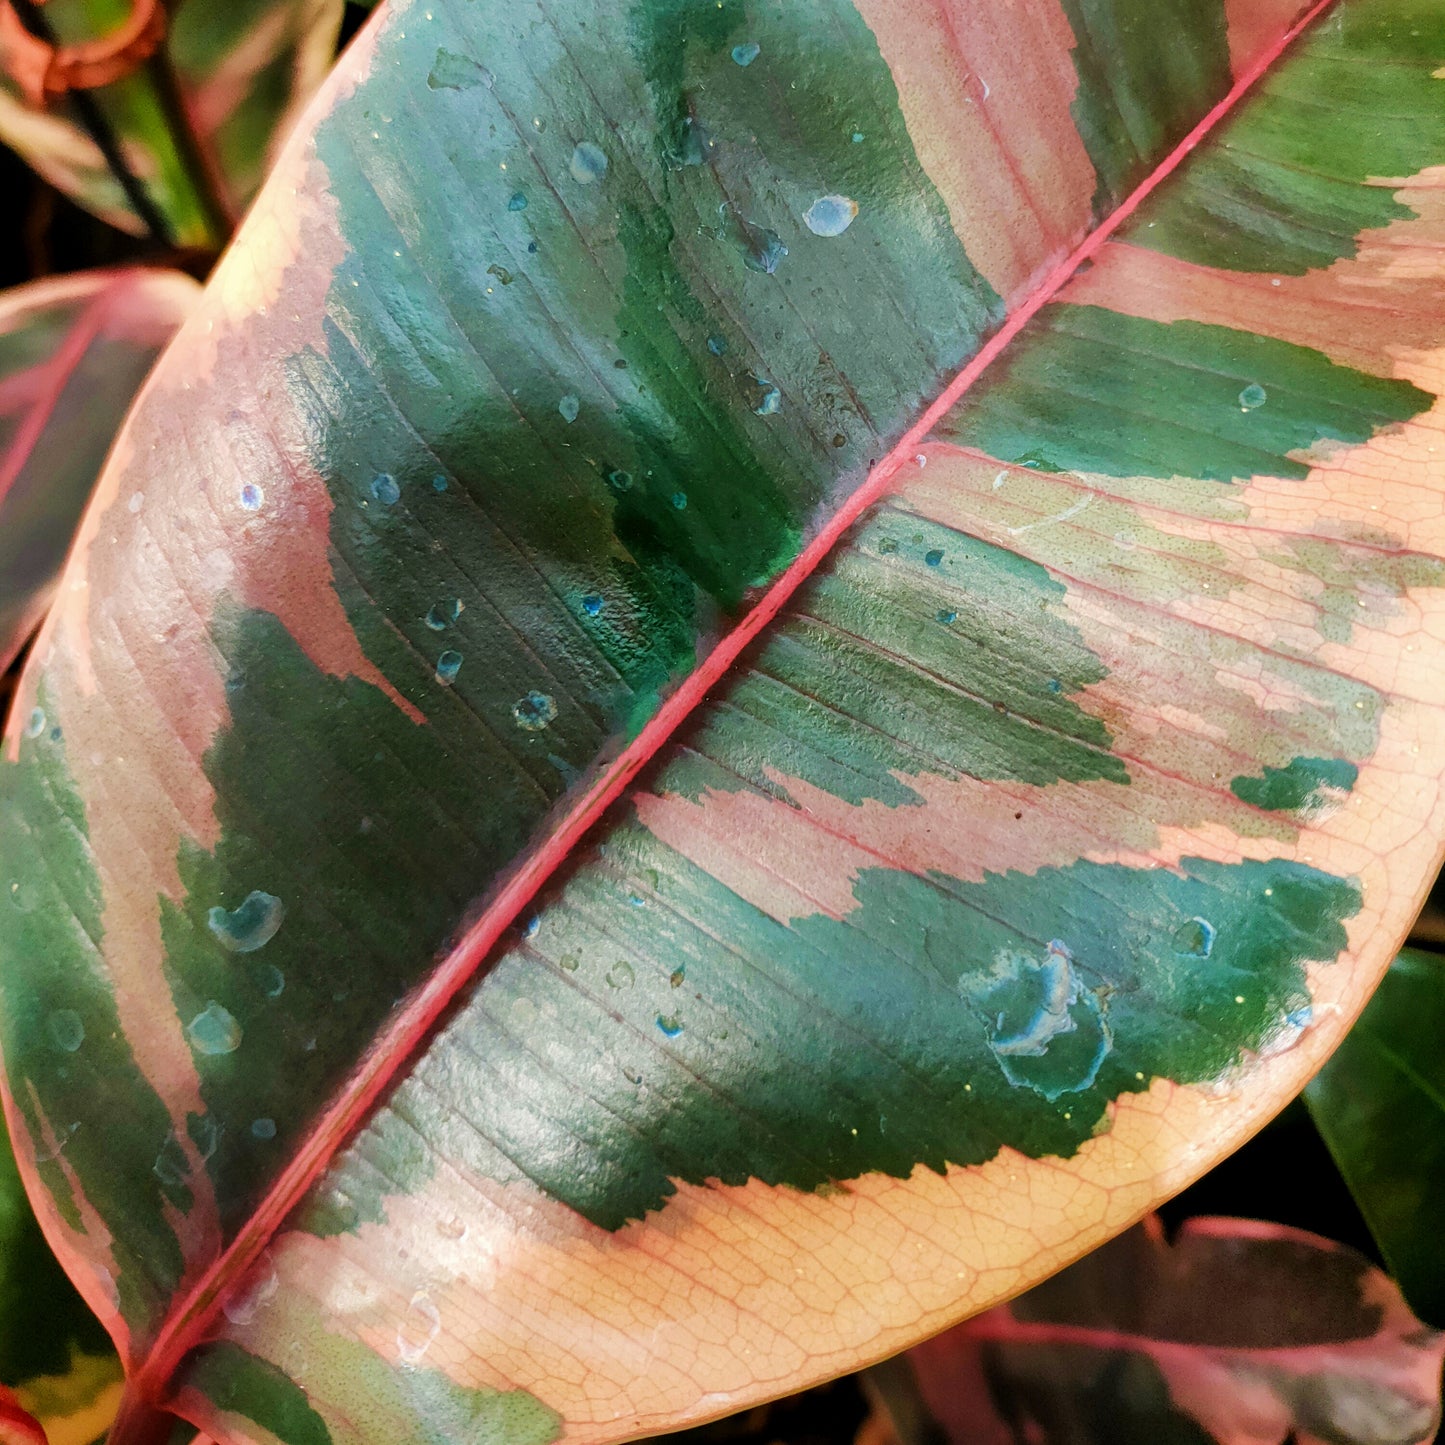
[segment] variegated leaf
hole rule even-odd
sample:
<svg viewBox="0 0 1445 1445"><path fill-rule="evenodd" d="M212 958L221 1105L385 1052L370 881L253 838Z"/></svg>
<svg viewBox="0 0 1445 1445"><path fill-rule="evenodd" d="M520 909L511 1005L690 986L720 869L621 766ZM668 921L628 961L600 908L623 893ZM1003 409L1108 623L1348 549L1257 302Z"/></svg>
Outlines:
<svg viewBox="0 0 1445 1445"><path fill-rule="evenodd" d="M114 1441L145 1439L168 1408L225 1441L614 1440L690 1422L881 1357L1036 1280L1120 1229L1230 1149L1291 1096L1342 1036L1401 936L1440 850L1445 521L1438 470L1445 17L1430 0L1344 0L1286 49L1292 5L1039 0L1011 5L414 2L379 15L326 89L126 428L20 701L51 730L12 729L0 783L0 873L24 902L0 921L5 1067L35 1189L73 1273L112 1327L134 1380ZM57 1009L83 1023L74 1051L44 1042Z"/></svg>

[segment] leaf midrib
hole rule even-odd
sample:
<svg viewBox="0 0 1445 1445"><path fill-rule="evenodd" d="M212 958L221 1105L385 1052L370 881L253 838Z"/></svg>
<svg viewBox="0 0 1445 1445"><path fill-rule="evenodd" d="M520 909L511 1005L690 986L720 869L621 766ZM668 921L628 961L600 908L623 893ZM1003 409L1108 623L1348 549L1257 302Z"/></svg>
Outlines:
<svg viewBox="0 0 1445 1445"><path fill-rule="evenodd" d="M1276 64L1288 47L1337 1L1317 0L1258 58L1120 206L1044 276L1029 295L870 472L863 484L838 507L797 557L574 803L559 815L545 838L510 871L479 918L373 1043L251 1217L206 1272L177 1303L161 1327L143 1365L130 1377L126 1403L161 1407L167 1385L189 1351L201 1340L231 1287L240 1282L304 1194L398 1076L458 994L471 982L504 932L566 862L577 845L632 782L704 703L742 654L764 632L863 514L887 495L891 481L933 429L1037 315L1152 194ZM117 1422L111 1445L137 1445Z"/></svg>

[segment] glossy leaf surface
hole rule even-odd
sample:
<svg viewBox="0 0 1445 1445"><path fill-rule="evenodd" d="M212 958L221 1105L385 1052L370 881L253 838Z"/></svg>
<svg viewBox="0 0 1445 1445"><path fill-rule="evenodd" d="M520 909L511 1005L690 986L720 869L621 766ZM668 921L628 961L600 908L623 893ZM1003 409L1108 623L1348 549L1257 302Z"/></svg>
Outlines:
<svg viewBox="0 0 1445 1445"><path fill-rule="evenodd" d="M1292 7L1027 3L1000 18L977 7L476 5L462 0L383 13L337 73L133 415L24 688L59 736L10 734L0 778L0 870L25 905L0 916L5 1071L50 1235L120 1343L135 1383L119 1442L164 1404L223 1440L617 1439L698 1419L883 1356L1065 1264L1208 1166L1296 1092L1364 1003L1437 860L1444 534L1432 448L1445 328L1439 280L1445 17L1426 0L1352 0L1279 55ZM57 1009L83 1020L75 1051L43 1043Z"/></svg>
<svg viewBox="0 0 1445 1445"><path fill-rule="evenodd" d="M962 1445L1283 1445L1417 1445L1436 1438L1445 1337L1420 1325L1392 1281L1353 1251L1303 1232L1247 1220L1190 1219L1171 1245L1153 1217L1025 1295L920 1345L874 1372L874 1383L904 1445L935 1439Z"/></svg>
<svg viewBox="0 0 1445 1445"><path fill-rule="evenodd" d="M142 380L200 292L195 282L178 273L135 269L90 273L32 284L0 294L0 673L8 666L25 638L42 617L81 514L117 430Z"/></svg>
<svg viewBox="0 0 1445 1445"><path fill-rule="evenodd" d="M333 60L344 0L190 0L173 8L165 48L169 66L149 61L128 75L87 92L173 244L215 248L225 241L229 223L244 210L260 185L293 118L326 74ZM69 97L38 107L0 64L0 139L24 156L51 183L91 211L123 229L140 234L147 228ZM49 0L42 13L57 42L65 46L101 41L124 25L133 8L129 0ZM176 125L176 105L187 119L188 135Z"/></svg>
<svg viewBox="0 0 1445 1445"><path fill-rule="evenodd" d="M1304 1095L1311 1112L1395 1276L1414 1310L1434 1325L1445 1321L1445 1273L1437 1223L1445 1207L1445 1063L1439 1043L1445 1010L1445 965L1439 955L1407 949L1396 959L1358 1022Z"/></svg>

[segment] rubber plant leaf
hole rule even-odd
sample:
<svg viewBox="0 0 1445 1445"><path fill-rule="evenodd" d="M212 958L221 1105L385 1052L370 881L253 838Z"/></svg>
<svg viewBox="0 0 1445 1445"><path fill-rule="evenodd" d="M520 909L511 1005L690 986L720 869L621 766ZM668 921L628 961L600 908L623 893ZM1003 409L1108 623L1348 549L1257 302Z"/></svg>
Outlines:
<svg viewBox="0 0 1445 1445"><path fill-rule="evenodd" d="M161 239L180 247L218 248L257 190L299 108L310 98L332 64L345 0L190 0L168 7L163 47L117 80L39 102L18 54L29 53L25 27L12 11L0 34L0 138L60 190L103 219L133 234L159 230ZM49 0L39 12L51 43L64 46L94 45L126 28L135 7L125 0ZM130 190L104 152L109 142L130 179Z"/></svg>
<svg viewBox="0 0 1445 1445"><path fill-rule="evenodd" d="M1433 0L1352 0L1307 14L1204 0L1009 5L415 3L378 12L327 84L128 421L26 674L0 768L0 874L31 906L0 911L0 1035L18 1156L49 1238L116 1340L130 1379L112 1445L153 1438L171 1410L221 1441L615 1440L695 1421L880 1358L1020 1290L1120 1230L1232 1148L1296 1093L1341 1037L1387 964L1440 857L1445 516L1439 493L1445 14ZM80 1016L76 1050L49 1041L57 1010Z"/></svg>
<svg viewBox="0 0 1445 1445"><path fill-rule="evenodd" d="M1445 960L1433 953L1406 949L1396 958L1357 1024L1305 1093L1306 1102L1406 1299L1418 1314L1433 1325L1445 1324L1445 1277L1438 1241L1431 1238L1430 1222L1445 1205L1445 1066L1437 1043L1445 1012Z"/></svg>
<svg viewBox="0 0 1445 1445"><path fill-rule="evenodd" d="M142 380L200 292L198 284L178 272L139 269L87 272L0 292L0 672L4 671L44 613L80 517L114 436Z"/></svg>
<svg viewBox="0 0 1445 1445"><path fill-rule="evenodd" d="M945 1441L955 1445L1128 1445L1167 1441L1189 1445L1421 1445L1436 1438L1445 1336L1420 1324L1391 1280L1352 1249L1282 1226L1238 1219L1190 1219L1171 1245L1153 1217L1026 1294L927 1341L864 1377L883 1405L884 1437L909 1445Z"/></svg>
<svg viewBox="0 0 1445 1445"><path fill-rule="evenodd" d="M122 1394L122 1367L103 1328L69 1282L43 1236L25 1194L8 1142L0 1135L0 1441L10 1442L8 1415L15 1411L15 1437L30 1444L25 1428L44 1432L33 1436L38 1445L90 1445L103 1437L113 1418Z"/></svg>

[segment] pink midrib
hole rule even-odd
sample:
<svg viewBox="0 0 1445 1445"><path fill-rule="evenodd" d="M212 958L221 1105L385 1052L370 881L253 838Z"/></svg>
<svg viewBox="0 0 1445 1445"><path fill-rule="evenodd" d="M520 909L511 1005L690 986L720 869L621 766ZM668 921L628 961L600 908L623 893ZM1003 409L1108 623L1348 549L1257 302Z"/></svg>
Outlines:
<svg viewBox="0 0 1445 1445"><path fill-rule="evenodd" d="M886 494L891 479L912 457L933 428L1074 274L1175 170L1288 48L1336 0L1318 0L1247 70L1119 209L1048 273L1002 327L929 406L731 632L701 662L611 765L554 825L547 838L515 868L484 913L374 1043L242 1231L182 1299L159 1333L143 1367L131 1377L130 1391L157 1405L184 1355L202 1339L229 1286L242 1278L307 1190L367 1115L460 991L471 981L503 933L568 859L584 835L689 718L861 516ZM110 1445L140 1445L113 1430Z"/></svg>

